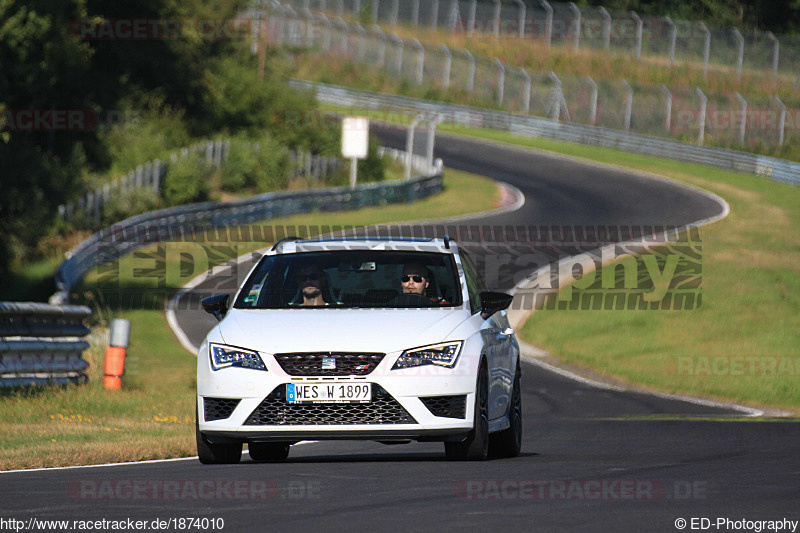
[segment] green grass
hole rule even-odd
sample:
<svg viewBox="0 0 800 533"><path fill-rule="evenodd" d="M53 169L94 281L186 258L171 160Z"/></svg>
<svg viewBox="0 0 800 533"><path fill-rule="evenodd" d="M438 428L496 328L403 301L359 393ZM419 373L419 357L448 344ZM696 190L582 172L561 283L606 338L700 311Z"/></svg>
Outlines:
<svg viewBox="0 0 800 533"><path fill-rule="evenodd" d="M635 385L671 393L683 393L780 409L800 414L800 248L797 237L800 226L800 188L752 175L666 159L577 144L519 136L499 131L467 128L445 123L439 130L650 172L711 191L728 201L732 211L728 217L702 229L702 306L694 311L537 311L519 332L522 339L544 349L563 362ZM326 110L381 116L382 112L325 105ZM386 111L383 116L390 117L398 112Z"/></svg>
<svg viewBox="0 0 800 533"><path fill-rule="evenodd" d="M702 229L702 307L693 311L572 311L544 310L536 312L520 331L521 337L567 363L665 392L686 393L800 412L800 248L797 237L800 226L800 188L749 175L658 158L547 140L516 137L502 132L460 131L467 134L651 172L712 191L729 202L732 211L727 218ZM745 367L740 370L730 366L737 356ZM706 370L704 363L719 365ZM769 371L774 362L777 370Z"/></svg>
<svg viewBox="0 0 800 533"><path fill-rule="evenodd" d="M192 268L168 277L159 297L140 308L112 305L113 289L106 282L119 280L119 290L135 292L156 286L134 270L152 268L153 260L148 258L155 246L120 258L118 276L109 278L107 269L100 268L88 275L82 287L76 289L76 303L85 303L95 308L92 347L84 354L91 367L86 371L90 378L87 385L24 390L5 391L0 394L0 449L0 470L168 458L194 455L195 358L180 345L167 325L163 311L166 298L199 272ZM345 212L299 215L264 222L258 225L291 226L313 232L319 226L360 226L399 221L445 217L492 209L499 198L496 185L488 179L448 169L445 179L445 189L441 194L410 204L397 204ZM102 358L105 347L104 326L113 317L131 320L131 339L126 358L126 370L121 391L106 391L102 385ZM199 244L169 242L170 253L193 252L193 257L203 257L206 249ZM228 245L237 255L268 246L269 242L251 242ZM53 270L41 269L39 278L32 275L29 286L37 286L53 274Z"/></svg>
<svg viewBox="0 0 800 533"><path fill-rule="evenodd" d="M292 76L299 79L405 96L521 113L519 102L512 97L514 93L510 84L503 106L498 104L491 83L478 80L479 91L467 92L455 82L446 90L440 85L427 81L420 85L405 79L398 79L396 74L353 61L345 57L322 53L315 49L303 51L293 49L291 54L284 54L284 61L291 63ZM730 130L709 120L706 125L705 145L736 149L791 160L800 160L800 151L791 127L787 127L787 139L781 147L760 138L767 133L759 130L749 131L746 145L740 145ZM660 84L671 82L650 77L646 72L665 72L661 65L645 72L641 87L634 83L638 96L634 100L634 131L661 136L661 119L652 118L662 111ZM601 107L605 106L598 125L621 129L621 117L604 124L602 116L622 117L624 98L620 92L617 97L601 100ZM671 138L691 142L697 135L696 125L686 129L679 128L675 113L678 107L674 107ZM791 109L795 109L799 102L789 86L780 92L785 104ZM618 71L606 59L596 58L592 62L612 72ZM618 56L614 61L639 71L641 65ZM573 118L588 111L588 91L583 110L573 109ZM580 65L575 72L584 72L575 79L583 79L590 72ZM545 57L539 51L525 52L532 58ZM722 84L729 88L722 92L732 95L738 89L731 89L723 80ZM532 115L545 113L543 107L531 109ZM614 83L594 74L599 84ZM765 78L753 76L754 84L762 83ZM561 75L562 69L544 68L543 73L552 70ZM751 109L768 104L757 104L751 99ZM675 104L683 98L676 91ZM517 46L512 51L512 56L521 52ZM770 94L774 93L771 85L765 90ZM715 94L709 93L710 102L714 101ZM612 79L618 80L623 77L615 74ZM709 114L712 109L717 104L709 104ZM532 101L542 104L541 97ZM520 64L514 60L509 60L511 64ZM727 103L728 97L720 98ZM625 77L630 81L635 78ZM723 104L720 109L727 109Z"/></svg>

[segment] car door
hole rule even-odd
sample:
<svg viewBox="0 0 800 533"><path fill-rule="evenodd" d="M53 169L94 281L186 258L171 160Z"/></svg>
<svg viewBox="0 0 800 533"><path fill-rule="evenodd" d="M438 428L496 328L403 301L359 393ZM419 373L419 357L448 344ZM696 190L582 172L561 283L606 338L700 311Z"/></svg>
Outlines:
<svg viewBox="0 0 800 533"><path fill-rule="evenodd" d="M489 417L491 421L505 415L510 398L513 381L513 370L511 358L512 351L509 344L512 340L507 330L508 322L504 314L496 313L481 323L481 329L480 333L484 343L489 373ZM468 290L472 315L479 315L481 310L480 293L487 290L484 283L469 255L462 250L461 258Z"/></svg>

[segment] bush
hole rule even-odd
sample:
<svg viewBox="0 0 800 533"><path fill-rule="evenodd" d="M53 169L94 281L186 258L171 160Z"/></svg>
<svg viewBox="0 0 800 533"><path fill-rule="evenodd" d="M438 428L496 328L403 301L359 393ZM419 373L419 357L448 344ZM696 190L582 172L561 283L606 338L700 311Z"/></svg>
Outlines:
<svg viewBox="0 0 800 533"><path fill-rule="evenodd" d="M367 158L358 161L358 179L362 182L368 182L383 181L386 176L386 170L388 163L387 158L381 157L378 153L379 141L375 135L371 133L368 148L368 153Z"/></svg>
<svg viewBox="0 0 800 533"><path fill-rule="evenodd" d="M257 142L249 142L243 139L231 143L226 163L222 169L221 180L223 190L231 192L239 192L250 189L258 193L284 189L288 187L289 169L289 157L286 148L269 135L263 137Z"/></svg>
<svg viewBox="0 0 800 533"><path fill-rule="evenodd" d="M108 202L103 205L102 216L102 225L107 226L135 215L158 209L159 199L156 193L151 188L132 188L111 197Z"/></svg>
<svg viewBox="0 0 800 533"><path fill-rule="evenodd" d="M231 192L238 192L255 185L255 176L258 166L258 158L255 150L252 144L244 141L232 141L228 153L226 162L222 169L221 176L221 188L226 191Z"/></svg>
<svg viewBox="0 0 800 533"><path fill-rule="evenodd" d="M287 149L276 140L270 136L264 136L259 141L256 153L257 164L254 179L254 185L258 192L264 192L285 189L288 187L289 174L289 155Z"/></svg>
<svg viewBox="0 0 800 533"><path fill-rule="evenodd" d="M208 199L209 186L208 180L213 170L213 165L202 161L200 154L190 154L170 164L163 183L162 196L166 206L173 206L204 201Z"/></svg>

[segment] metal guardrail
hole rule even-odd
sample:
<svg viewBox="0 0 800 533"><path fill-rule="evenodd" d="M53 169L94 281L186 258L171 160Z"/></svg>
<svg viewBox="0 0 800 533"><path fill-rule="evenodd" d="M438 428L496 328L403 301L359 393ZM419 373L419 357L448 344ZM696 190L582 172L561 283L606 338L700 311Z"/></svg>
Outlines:
<svg viewBox="0 0 800 533"><path fill-rule="evenodd" d="M759 175L777 181L800 186L800 162L796 162L727 149L695 145L678 141L606 128L564 122L551 119L467 106L386 94L306 81L291 80L290 84L293 88L316 91L318 101L352 107L398 111L408 111L440 114L444 122L466 127L482 127L510 132L514 134L606 147L637 153L661 157Z"/></svg>
<svg viewBox="0 0 800 533"><path fill-rule="evenodd" d="M81 357L90 344L80 339L91 332L82 321L92 313L86 306L59 306L37 303L0 302L0 388L55 384L82 383L89 380L84 371L90 364Z"/></svg>
<svg viewBox="0 0 800 533"><path fill-rule="evenodd" d="M226 164L232 141L219 139L200 142L173 153L168 161L154 160L138 166L134 171L81 197L76 201L63 204L58 207L59 217L70 222L76 214L81 213L95 223L95 228L99 226L104 206L122 193L132 189L150 189L156 197L161 196L161 187L171 165L182 159L198 153L202 161L219 169ZM302 175L317 182L326 178L329 174L338 170L342 162L340 158L320 156L305 152L290 151L288 155L291 178ZM258 143L252 145L252 149L258 150Z"/></svg>
<svg viewBox="0 0 800 533"><path fill-rule="evenodd" d="M441 192L443 184L443 167L438 160L424 175L409 179L360 184L353 188L347 186L293 191L270 192L231 202L207 202L191 204L153 211L132 217L97 232L68 252L56 275L57 292L50 297L50 304L63 304L68 301L69 291L85 274L98 265L116 260L124 254L151 243L168 240L182 240L210 228L253 223L273 218L316 211L332 211L354 209L370 206L413 201ZM423 160L416 156L412 161L418 169Z"/></svg>

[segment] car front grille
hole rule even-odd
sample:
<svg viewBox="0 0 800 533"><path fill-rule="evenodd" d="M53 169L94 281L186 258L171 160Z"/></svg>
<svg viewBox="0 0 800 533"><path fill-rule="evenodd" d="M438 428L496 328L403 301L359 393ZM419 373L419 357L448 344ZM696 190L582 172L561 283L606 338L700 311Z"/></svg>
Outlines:
<svg viewBox="0 0 800 533"><path fill-rule="evenodd" d="M454 396L420 397L422 402L434 416L450 418L465 418L466 414L466 395L454 395Z"/></svg>
<svg viewBox="0 0 800 533"><path fill-rule="evenodd" d="M206 422L210 421L226 419L230 417L232 413L239 403L240 399L213 398L208 397L203 398L204 414L204 419Z"/></svg>
<svg viewBox="0 0 800 533"><path fill-rule="evenodd" d="M293 376L356 376L367 375L375 369L386 355L382 353L355 353L333 352L316 352L312 353L283 353L273 355L286 373Z"/></svg>
<svg viewBox="0 0 800 533"><path fill-rule="evenodd" d="M370 424L413 424L417 422L387 391L377 384L372 385L372 400L367 403L289 404L285 398L286 385L280 385L268 395L250 415L244 425L347 425Z"/></svg>

